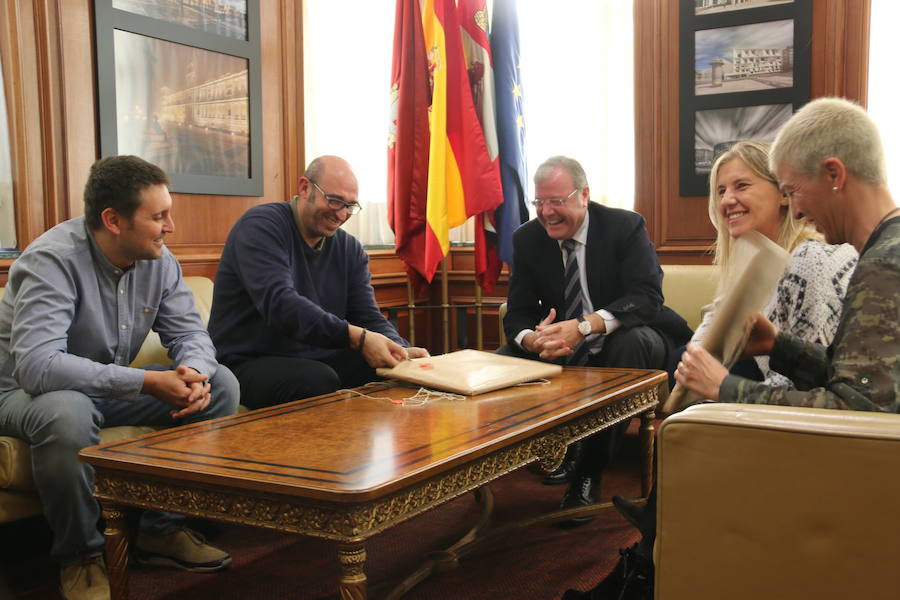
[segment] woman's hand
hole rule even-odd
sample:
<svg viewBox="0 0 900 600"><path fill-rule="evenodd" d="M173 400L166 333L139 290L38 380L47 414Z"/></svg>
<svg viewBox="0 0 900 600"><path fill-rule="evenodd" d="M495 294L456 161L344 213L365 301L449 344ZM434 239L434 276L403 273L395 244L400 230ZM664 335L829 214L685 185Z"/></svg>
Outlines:
<svg viewBox="0 0 900 600"><path fill-rule="evenodd" d="M719 396L719 389L723 380L728 374L728 370L718 361L714 358L699 344L691 343L686 348L676 369L675 374L676 381L682 386L704 398L717 401Z"/></svg>

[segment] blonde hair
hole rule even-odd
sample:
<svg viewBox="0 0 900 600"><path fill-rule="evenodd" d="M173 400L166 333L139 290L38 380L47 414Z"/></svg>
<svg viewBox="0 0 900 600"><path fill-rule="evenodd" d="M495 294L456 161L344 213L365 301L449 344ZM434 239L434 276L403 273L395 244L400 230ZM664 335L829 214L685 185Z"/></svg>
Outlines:
<svg viewBox="0 0 900 600"><path fill-rule="evenodd" d="M715 245L714 264L721 266L720 289L729 278L733 238L729 232L719 209L719 197L717 187L718 170L732 160L739 159L756 175L772 184L778 191L778 183L773 173L769 168L769 144L753 141L739 141L718 157L712 167L710 174L708 211L710 220L717 231L717 237ZM795 219L788 207L782 207L783 218L775 241L790 253L802 242L809 239L821 239L820 235L810 228L805 218Z"/></svg>
<svg viewBox="0 0 900 600"><path fill-rule="evenodd" d="M805 176L812 179L820 176L823 163L827 158L834 157L839 158L850 172L867 184L877 186L886 184L886 168L881 140L874 122L859 105L844 98L818 98L807 104L791 117L777 135L769 159L770 168L774 171L781 163L787 164Z"/></svg>

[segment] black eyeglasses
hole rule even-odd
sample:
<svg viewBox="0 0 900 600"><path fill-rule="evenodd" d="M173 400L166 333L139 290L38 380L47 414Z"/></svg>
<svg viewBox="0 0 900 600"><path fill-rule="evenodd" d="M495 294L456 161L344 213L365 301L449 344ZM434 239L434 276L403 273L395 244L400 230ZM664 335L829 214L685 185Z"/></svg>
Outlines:
<svg viewBox="0 0 900 600"><path fill-rule="evenodd" d="M310 183L314 186L327 202L330 208L334 210L346 209L349 215L353 215L357 214L361 211L362 207L359 203L353 202L347 202L337 196L327 194L320 188L316 182L310 180Z"/></svg>
<svg viewBox="0 0 900 600"><path fill-rule="evenodd" d="M557 207L564 205L568 199L572 197L572 196L582 188L575 188L569 195L564 198L539 199L535 199L530 202L532 206L536 209L540 209L544 204L548 204L552 206Z"/></svg>

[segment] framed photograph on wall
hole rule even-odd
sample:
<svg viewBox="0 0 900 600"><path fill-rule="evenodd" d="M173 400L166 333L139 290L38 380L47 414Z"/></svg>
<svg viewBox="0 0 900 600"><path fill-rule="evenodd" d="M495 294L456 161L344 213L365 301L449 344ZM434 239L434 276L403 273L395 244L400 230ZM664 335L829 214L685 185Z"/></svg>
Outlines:
<svg viewBox="0 0 900 600"><path fill-rule="evenodd" d="M695 31L694 58L694 95L720 94L793 87L793 63L792 58L794 23L793 19Z"/></svg>
<svg viewBox="0 0 900 600"><path fill-rule="evenodd" d="M701 15L714 14L723 12L743 10L762 7L771 6L777 4L791 3L795 0L734 0L730 1L720 0L697 0L694 4L694 15Z"/></svg>
<svg viewBox="0 0 900 600"><path fill-rule="evenodd" d="M259 24L258 3L254 0L163 0L152 3L135 0L95 0L101 155L135 154L161 167L170 176L173 192L257 196L263 195L262 168L261 93L259 59Z"/></svg>
<svg viewBox="0 0 900 600"><path fill-rule="evenodd" d="M773 141L777 132L794 111L809 100L811 25L811 0L681 0L680 23L680 134L679 143L680 165L680 195L685 196L704 196L708 194L708 175L715 158L736 142L742 140Z"/></svg>
<svg viewBox="0 0 900 600"><path fill-rule="evenodd" d="M787 121L793 113L793 104L774 104L703 110L695 112L694 161L694 174L707 176L711 169L714 159L738 141L751 140L771 143L779 130Z"/></svg>
<svg viewBox="0 0 900 600"><path fill-rule="evenodd" d="M112 0L112 7L124 11L187 26L206 32L247 41L248 25L248 0L220 0L212 2L204 0Z"/></svg>

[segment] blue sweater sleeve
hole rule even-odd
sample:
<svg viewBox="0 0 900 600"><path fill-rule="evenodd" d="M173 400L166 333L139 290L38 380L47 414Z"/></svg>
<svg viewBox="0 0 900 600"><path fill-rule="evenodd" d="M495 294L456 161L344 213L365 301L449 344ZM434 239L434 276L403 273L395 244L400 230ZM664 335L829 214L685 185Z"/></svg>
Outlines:
<svg viewBox="0 0 900 600"><path fill-rule="evenodd" d="M296 257L292 256L295 245L294 232L279 219L277 212L259 212L248 214L236 225L229 241L228 261L233 274L239 281L238 287L243 289L268 328L305 344L329 348L345 347L348 343L347 322L320 307L318 303L296 289L294 279ZM230 284L217 278L217 286ZM222 273L226 279L230 273Z"/></svg>
<svg viewBox="0 0 900 600"><path fill-rule="evenodd" d="M408 342L401 337L393 326L383 315L378 308L371 282L368 256L360 243L349 235L347 245L348 261L352 266L348 277L347 320L351 323L382 334L403 346L407 346Z"/></svg>

